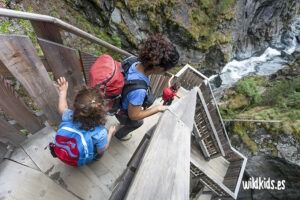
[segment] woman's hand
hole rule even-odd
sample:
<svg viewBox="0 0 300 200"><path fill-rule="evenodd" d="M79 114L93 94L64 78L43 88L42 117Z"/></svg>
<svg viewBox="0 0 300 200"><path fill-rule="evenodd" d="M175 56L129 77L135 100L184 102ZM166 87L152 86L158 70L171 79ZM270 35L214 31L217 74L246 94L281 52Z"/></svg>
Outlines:
<svg viewBox="0 0 300 200"><path fill-rule="evenodd" d="M158 105L157 107L157 111L160 112L161 112L165 111L168 107L169 106Z"/></svg>

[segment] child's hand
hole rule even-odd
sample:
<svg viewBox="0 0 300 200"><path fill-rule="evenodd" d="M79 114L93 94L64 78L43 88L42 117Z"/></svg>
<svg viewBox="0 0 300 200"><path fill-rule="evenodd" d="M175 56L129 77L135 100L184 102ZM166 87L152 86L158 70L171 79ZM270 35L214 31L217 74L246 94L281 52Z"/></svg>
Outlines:
<svg viewBox="0 0 300 200"><path fill-rule="evenodd" d="M110 135L111 133L113 136L116 132L116 126L111 126L108 131Z"/></svg>
<svg viewBox="0 0 300 200"><path fill-rule="evenodd" d="M68 88L68 83L65 78L66 77L59 77L61 78L57 79L57 83L55 85L59 90L61 92L66 92Z"/></svg>

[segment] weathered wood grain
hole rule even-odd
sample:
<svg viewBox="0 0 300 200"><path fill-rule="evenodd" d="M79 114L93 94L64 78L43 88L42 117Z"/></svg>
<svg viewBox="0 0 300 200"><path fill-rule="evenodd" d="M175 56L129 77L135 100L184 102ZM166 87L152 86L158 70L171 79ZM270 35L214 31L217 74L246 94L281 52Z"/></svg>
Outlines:
<svg viewBox="0 0 300 200"><path fill-rule="evenodd" d="M74 97L75 99L76 91L84 85L84 78L81 71L81 65L80 60L77 54L79 52L76 50L68 47L52 42L45 40L39 38L38 41L44 53L46 60L53 72L56 80L60 77L65 77L69 84L68 95L69 103L73 102Z"/></svg>
<svg viewBox="0 0 300 200"><path fill-rule="evenodd" d="M80 50L80 57L83 68L83 71L85 76L86 84L89 84L89 71L91 67L97 59L98 57L94 55L84 52L81 52Z"/></svg>
<svg viewBox="0 0 300 200"><path fill-rule="evenodd" d="M4 76L5 77L14 77L12 75L9 71L1 61L0 59L0 75Z"/></svg>
<svg viewBox="0 0 300 200"><path fill-rule="evenodd" d="M49 149L44 149L51 141L56 132L50 126L46 126L36 134L32 136L21 144L24 150L34 162L41 171L47 175L54 181L66 190L71 192L82 199L98 200L100 197L104 199L108 199L110 193L107 191L109 191L103 184L99 185L97 181L97 177L88 169L82 170L66 165L58 159L51 156ZM89 166L83 166L85 168Z"/></svg>
<svg viewBox="0 0 300 200"><path fill-rule="evenodd" d="M138 170L128 193L125 199L145 199L143 200L152 199L189 199L189 177L190 147L190 143L191 127L188 127L171 112L167 109L160 119L159 123L153 135L147 151Z"/></svg>
<svg viewBox="0 0 300 200"><path fill-rule="evenodd" d="M63 40L62 40L60 32L58 26L54 24L46 22L32 20L30 21L34 29L37 36L37 37L41 38L54 42L61 44L63 44Z"/></svg>
<svg viewBox="0 0 300 200"><path fill-rule="evenodd" d="M58 97L58 93L41 61L37 55L35 49L31 43L30 39L26 36L8 35L0 35L1 48L0 49L0 59L3 63L14 76L23 86L38 106L39 108L43 110L48 119L53 123L57 123L60 121L60 117L57 111Z"/></svg>
<svg viewBox="0 0 300 200"><path fill-rule="evenodd" d="M29 110L22 100L16 96L15 92L14 91L10 86L8 82L4 78L0 76L0 108L7 114L15 120L19 124L33 134L37 131L44 127L44 126L38 119L31 110Z"/></svg>
<svg viewBox="0 0 300 200"><path fill-rule="evenodd" d="M118 182L118 183L114 189L110 197L110 200L122 200L126 194L134 176L137 169L141 161L150 142L150 140L152 136L155 129L154 125L144 136L142 140L128 163L127 167L125 171L122 175L122 176Z"/></svg>
<svg viewBox="0 0 300 200"><path fill-rule="evenodd" d="M27 137L23 135L16 129L6 121L4 119L0 118L0 138L1 140L5 140L11 142L13 144L18 146L20 143L27 139Z"/></svg>
<svg viewBox="0 0 300 200"><path fill-rule="evenodd" d="M0 199L24 199L55 200L60 199L69 200L80 200L78 198L62 188L43 173L39 171L11 161L6 160L1 163L0 168Z"/></svg>

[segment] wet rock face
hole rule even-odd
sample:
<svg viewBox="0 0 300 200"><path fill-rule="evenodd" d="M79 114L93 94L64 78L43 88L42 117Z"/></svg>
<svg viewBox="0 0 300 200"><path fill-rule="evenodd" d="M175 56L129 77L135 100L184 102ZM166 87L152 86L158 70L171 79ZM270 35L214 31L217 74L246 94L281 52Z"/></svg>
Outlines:
<svg viewBox="0 0 300 200"><path fill-rule="evenodd" d="M295 16L299 15L298 11L299 5L299 1L287 0L242 0L237 2L237 19L236 30L233 35L233 57L236 57L238 59L248 58L256 52L263 51L266 47L271 46L278 48L282 48L278 44L283 41L284 42L289 43L289 37L286 33L294 19Z"/></svg>
<svg viewBox="0 0 300 200"><path fill-rule="evenodd" d="M281 181L281 190L275 189L260 189L244 190L242 184L241 186L238 199L251 199L255 200L270 199L299 199L300 195L300 166L295 165L288 162L282 159L276 157L266 156L256 156L248 158L244 180L245 182L251 178L261 177L263 179L265 178L266 183L270 177L270 181L274 179L274 186L277 185L278 181ZM284 188L282 187L284 184Z"/></svg>
<svg viewBox="0 0 300 200"><path fill-rule="evenodd" d="M219 73L225 65L226 64L224 54L218 46L214 46L210 47L207 53L206 52L205 63L207 67L207 71L210 70L211 72L212 73L207 72L206 74L209 76L216 74L216 72Z"/></svg>
<svg viewBox="0 0 300 200"><path fill-rule="evenodd" d="M197 41L192 39L192 34L188 33L190 27L194 27L188 16L190 7L194 5L199 6L195 1L178 1L172 8L171 14L174 23L167 20L165 15L154 16L152 20L144 11L137 10L134 16L126 6L128 1L122 1L125 6L121 8L115 5L120 2L108 0L64 0L77 9L83 10L87 17L96 24L107 29L116 34L121 38L122 44L122 48L133 53L137 50L137 44L146 38L152 32L161 32L170 38L170 39L177 47L181 56L179 65L190 64L197 68L201 67L201 72L208 76L218 73L225 64L224 57L242 59L263 51L268 46L283 48L279 43L288 45L291 41L287 31L293 19L299 12L300 2L293 0L240 0L236 1L236 22L234 25L233 20L225 20L217 26L216 32L225 32L228 30L235 29L232 33L232 49L230 43L225 43L220 45L213 42L211 47L207 46L207 50L199 49ZM123 27L128 27L128 34L132 36L130 39L119 26L121 23ZM166 12L163 6L161 13ZM201 37L198 42L201 42Z"/></svg>
<svg viewBox="0 0 300 200"><path fill-rule="evenodd" d="M300 62L300 51L295 51L291 56L290 54L291 60L294 62L288 66L280 70L274 74L271 75L270 79L273 80L289 80L296 76L300 75L300 66L299 68Z"/></svg>
<svg viewBox="0 0 300 200"><path fill-rule="evenodd" d="M101 27L106 27L109 23L110 17L112 12L114 8L114 1L108 0L103 0L99 1L95 0L64 0L66 1L72 5L74 5L75 10L76 9L80 9L84 11L86 16L92 21L97 24Z"/></svg>

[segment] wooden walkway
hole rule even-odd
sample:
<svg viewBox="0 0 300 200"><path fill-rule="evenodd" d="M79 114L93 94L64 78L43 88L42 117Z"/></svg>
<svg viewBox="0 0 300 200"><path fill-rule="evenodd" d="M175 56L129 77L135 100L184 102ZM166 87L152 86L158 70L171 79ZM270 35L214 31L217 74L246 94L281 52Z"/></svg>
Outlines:
<svg viewBox="0 0 300 200"><path fill-rule="evenodd" d="M10 158L4 160L0 166L0 199L45 199L49 200L54 199L86 199L97 200L101 199L105 200L109 198L119 178L122 174L127 164L143 136L145 132L155 124L161 114L157 114L146 119L144 125L133 132L133 137L128 141L122 142L115 138L113 138L109 149L99 161L94 161L86 166L77 169L64 164L57 159L52 157L48 149L44 149L55 134L53 128L48 125L37 133L28 138L19 148L14 151ZM114 117L110 117L108 124L113 124L118 123Z"/></svg>

